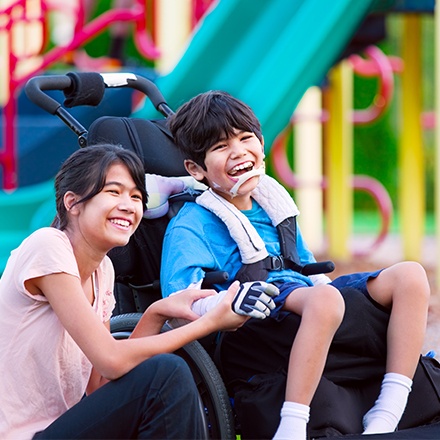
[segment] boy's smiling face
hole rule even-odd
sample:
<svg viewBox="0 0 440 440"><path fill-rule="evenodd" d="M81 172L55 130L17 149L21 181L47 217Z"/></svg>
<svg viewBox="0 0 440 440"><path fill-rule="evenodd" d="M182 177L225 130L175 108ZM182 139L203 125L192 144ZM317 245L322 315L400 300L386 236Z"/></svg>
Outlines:
<svg viewBox="0 0 440 440"><path fill-rule="evenodd" d="M206 179L209 185L212 189L241 210L251 209L252 205L251 197L251 193L259 183L259 176L254 176L242 184L235 195L231 194L231 190L237 182L240 176L250 171L258 169L263 165L264 159L263 144L253 132L235 130L231 137L220 140L207 150L205 158L205 164L206 170L192 161L186 160L185 164L189 173L198 180Z"/></svg>

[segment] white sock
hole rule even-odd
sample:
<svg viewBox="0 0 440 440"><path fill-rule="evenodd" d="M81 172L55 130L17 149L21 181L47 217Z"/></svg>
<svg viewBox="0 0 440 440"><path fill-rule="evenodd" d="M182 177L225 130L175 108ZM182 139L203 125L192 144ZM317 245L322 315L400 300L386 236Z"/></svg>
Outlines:
<svg viewBox="0 0 440 440"><path fill-rule="evenodd" d="M293 402L285 401L281 410L281 421L273 439L274 440L307 440L307 424L309 420L310 407L309 406Z"/></svg>
<svg viewBox="0 0 440 440"><path fill-rule="evenodd" d="M406 376L396 373L386 373L383 380L380 394L374 405L365 415L363 419L364 429L364 434L386 433L395 431L405 409L412 384L412 380Z"/></svg>

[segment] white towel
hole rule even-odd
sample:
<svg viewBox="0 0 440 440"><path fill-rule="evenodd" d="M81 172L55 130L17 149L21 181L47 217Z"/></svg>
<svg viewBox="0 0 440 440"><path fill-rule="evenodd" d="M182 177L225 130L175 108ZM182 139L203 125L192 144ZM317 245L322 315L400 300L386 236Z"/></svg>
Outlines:
<svg viewBox="0 0 440 440"><path fill-rule="evenodd" d="M200 205L211 211L219 217L227 226L231 236L238 245L241 257L241 261L245 264L253 263L261 260L268 256L264 242L246 216L232 204L210 189L197 197L196 202ZM255 190L251 193L252 197L256 200L265 211L271 219L275 227L285 219L299 214L299 210L293 200L283 186L270 176L264 175Z"/></svg>

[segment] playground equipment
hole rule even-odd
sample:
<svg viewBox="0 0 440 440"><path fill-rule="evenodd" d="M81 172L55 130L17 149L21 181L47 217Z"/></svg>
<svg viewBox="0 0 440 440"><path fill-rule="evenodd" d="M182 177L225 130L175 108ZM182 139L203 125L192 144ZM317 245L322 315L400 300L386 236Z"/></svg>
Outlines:
<svg viewBox="0 0 440 440"><path fill-rule="evenodd" d="M197 20L201 18L211 4L211 9L191 37L190 44L175 67L167 73L175 61L176 52L160 67L163 73L156 82L169 98L170 104L176 107L197 93L212 88L226 89L252 106L262 122L268 153L278 135L288 124L294 108L309 87L319 83L329 70L333 94L339 93L334 100L345 107L325 108L332 113L332 123L326 121L324 144L331 145L334 164L326 164L327 186L325 204L329 221L327 232L329 251L334 257L348 258L351 254L348 244L352 218L352 188L351 133L353 123L365 124L383 114L393 92L392 73L400 73L402 80L404 121L402 125L400 194L399 202L405 258L418 260L424 229L424 213L423 160L419 121L420 117L420 96L414 92L420 89L420 41L420 12L433 13L434 0L406 1L378 1L372 0L329 2L322 0L276 0L263 3L257 8L252 0L225 0L218 2L194 0L193 5L197 5ZM3 169L4 189L11 190L16 183L14 171L10 172L17 165L11 151L16 152L13 140L15 135L16 96L23 82L37 70L47 68L56 56L60 56L89 40L93 31L99 32L121 13L122 20L144 20L138 13L146 4L138 0L134 9L129 11L109 11L92 23L80 26L73 42L41 55L42 42L34 58L38 59L38 67L27 64L30 53L23 54L14 49L9 67L15 64L16 68L9 75L16 84L11 86L3 117L8 118L0 159ZM401 60L393 56L387 60L374 47L366 51L367 59L352 56L349 61L332 68L333 64L364 17L378 5L382 5L384 13L391 10L402 12L407 28L402 35L405 49ZM5 20L6 12L2 11L0 39L5 39L14 28L16 36L26 27L21 25L33 23L41 30L47 23L49 0L19 0L11 3L7 10L11 12L13 7L19 8ZM353 111L351 101L352 92L349 88L353 74L373 75L380 71L384 79L371 108ZM382 242L389 223L386 198L377 183L369 179L360 182L357 177L354 182L375 199L382 214L382 222L378 236L368 252L372 251ZM259 91L274 83L278 85L277 92L262 100ZM134 116L151 116L147 105L137 111ZM152 51L158 50L146 35ZM26 64L30 70L24 76L22 67ZM413 15L403 6L412 4ZM411 69L401 70L403 64L410 65ZM324 23L316 29L316 19ZM174 30L172 26L167 26L171 36ZM329 95L325 93L324 100L328 102ZM78 11L79 22L83 19ZM278 29L273 33L275 22Z"/></svg>
<svg viewBox="0 0 440 440"><path fill-rule="evenodd" d="M313 129L295 137L295 152L296 174L289 164L290 149L285 139L285 131L275 140L271 152L272 165L277 177L288 187L297 190L297 201L303 214L308 215L304 221L303 232L305 236L311 225L319 219L321 210L319 197L310 202L311 188L327 191L327 225L330 253L338 258L345 258L350 255L363 256L371 254L385 239L389 231L393 208L391 200L385 188L377 180L367 176L352 175L352 151L353 147L352 132L354 125L371 123L378 119L388 107L393 98L394 84L393 72L402 72L402 61L396 57L387 57L377 46L370 46L365 50L366 58L354 54L340 66L335 68L336 72L331 78L332 91L331 107L323 110L321 98L315 98L315 105L304 110L300 104L292 118L292 125L296 130L301 130L303 125L311 123L311 119L316 120ZM381 223L379 233L369 248L360 250L351 250L348 246L351 227L353 190L364 191L371 195L379 210ZM378 78L378 89L369 108L352 111L353 91L351 84L353 74ZM313 139L322 129L322 124L331 124L324 148L328 157L326 167L326 176L322 176L321 163L322 135L315 143ZM321 223L315 227L308 237L316 237L322 227ZM309 157L308 161L301 166L304 156ZM351 114L351 120L345 116Z"/></svg>
<svg viewBox="0 0 440 440"><path fill-rule="evenodd" d="M17 187L16 170L16 132L17 98L18 93L27 80L50 66L69 52L76 49L101 32L114 21L128 21L133 22L135 26L134 37L137 48L146 58L157 58L158 52L149 35L147 28L145 9L145 2L141 0L136 0L133 8L129 10L119 9L113 9L105 12L101 15L88 23L84 23L84 9L81 1L77 2L76 8L71 11L77 18L73 38L63 46L57 46L45 52L49 13L66 6L51 0L16 0L0 12L0 38L6 50L6 56L1 58L2 64L6 66L4 80L7 86L3 86L6 95L3 114L4 124L3 148L0 154L0 164L3 168L3 189L12 190Z"/></svg>
<svg viewBox="0 0 440 440"><path fill-rule="evenodd" d="M63 59L65 55L77 49L103 31L116 20L134 23L134 40L138 51L149 60L158 56L158 49L150 37L147 27L147 3L142 0L137 0L131 9L115 9L104 12L88 23L85 23L82 1L78 0L69 3L52 0L19 0L0 3L4 8L0 10L0 46L6 50L0 50L0 62L5 68L5 74L0 76L0 104L3 108L0 114L3 130L0 145L0 188L0 210L3 218L9 219L0 229L0 273L1 273L11 250L18 246L20 242L36 228L50 224L55 208L49 209L50 201L53 197L52 180L39 182L28 187L17 187L18 161L18 119L17 114L20 91L27 80L38 72L43 72L54 63ZM48 48L49 22L52 14L60 11L71 14L74 25L72 39L59 46ZM188 21L194 26L207 10L212 0L181 0L178 5L186 4ZM174 30L170 23L162 19L162 23L156 23L156 28L163 27ZM124 106L119 100L118 105L119 116L128 116L131 109L124 115ZM165 48L161 58L172 57ZM104 101L99 108L110 113ZM34 118L39 125L44 125L46 121ZM11 218L10 212L16 213L19 219ZM30 133L29 138L35 138L35 133ZM45 130L51 132L52 124ZM159 44L166 45L158 37ZM70 153L65 152L65 158Z"/></svg>
<svg viewBox="0 0 440 440"><path fill-rule="evenodd" d="M430 11L425 1L424 8L420 3L414 13L407 13L402 16L404 27L402 34L402 57L387 57L376 47L368 47L365 52L366 59L355 54L331 69L328 76L330 86L324 96L327 111L325 120L327 136L324 141L327 157L331 157L331 163L325 163L326 182L321 184L326 187L326 208L328 251L333 258L348 259L352 253L348 246L351 233L352 205L352 188L367 191L375 199L381 214L381 228L378 236L367 253L374 250L385 238L390 221L392 207L388 196L381 185L371 178L352 176L352 152L353 144L352 135L353 125L364 125L375 121L387 110L394 91L394 74L399 74L402 79L402 99L401 110L402 118L399 154L399 197L398 208L400 216L401 235L403 243L403 258L421 261L421 248L425 231L425 173L422 134L423 117L421 95L421 12L433 12L433 4ZM379 87L370 107L362 110L352 110L353 87L352 82L353 74L364 76L377 76L379 80ZM281 180L285 182L293 180L290 184L301 192L299 180L286 177L291 172L285 160L275 166ZM275 151L278 159L282 161L279 151ZM276 142L274 148L280 148Z"/></svg>

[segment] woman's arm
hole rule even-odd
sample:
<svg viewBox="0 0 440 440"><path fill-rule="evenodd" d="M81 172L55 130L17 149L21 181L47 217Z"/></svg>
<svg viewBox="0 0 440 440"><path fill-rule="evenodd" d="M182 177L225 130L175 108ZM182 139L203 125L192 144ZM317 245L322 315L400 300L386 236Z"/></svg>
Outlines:
<svg viewBox="0 0 440 440"><path fill-rule="evenodd" d="M161 328L167 320L177 317L189 321L194 321L201 317L192 311L192 304L199 299L217 295L217 292L213 290L187 289L176 294L157 301L150 306L144 313L141 319L133 332L131 337L148 336L160 333Z"/></svg>
<svg viewBox="0 0 440 440"><path fill-rule="evenodd" d="M88 395L90 394L102 386L109 382L107 378L106 380L93 366L92 370L88 384L87 383L86 394ZM108 321L104 323L104 325L110 334L110 321Z"/></svg>
<svg viewBox="0 0 440 440"><path fill-rule="evenodd" d="M158 333L166 319L173 317L184 318L191 318L191 312L186 304L191 303L192 298L200 297L200 291L191 292L184 296L177 295L155 303L146 311L140 330L135 333L140 334L145 322L146 334L151 336L133 338L122 340L115 340L92 309L83 292L80 281L76 277L63 273L58 273L32 279L27 282L28 287L31 292L45 295L65 329L72 337L90 361L98 373L104 377L111 380L120 377L145 360L157 354L172 352L186 344L216 331L237 328L245 322L246 318L233 313L231 303L238 288L238 283L231 286L225 299L222 303L203 317L194 321L187 325L162 334L151 335L152 332Z"/></svg>

